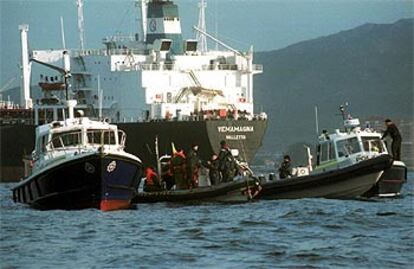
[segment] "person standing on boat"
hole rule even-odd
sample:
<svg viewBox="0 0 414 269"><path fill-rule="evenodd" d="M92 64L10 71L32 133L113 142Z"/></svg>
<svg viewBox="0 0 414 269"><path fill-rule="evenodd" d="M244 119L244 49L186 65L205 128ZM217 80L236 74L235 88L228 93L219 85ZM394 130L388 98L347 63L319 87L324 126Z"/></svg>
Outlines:
<svg viewBox="0 0 414 269"><path fill-rule="evenodd" d="M165 182L165 186L166 190L171 190L174 185L175 185L173 173L171 165L171 159L166 163L161 163L161 176L162 182Z"/></svg>
<svg viewBox="0 0 414 269"><path fill-rule="evenodd" d="M216 185L220 183L220 177L221 179L219 168L219 160L217 155L215 154L213 154L211 158L204 166L209 169L209 177L211 185Z"/></svg>
<svg viewBox="0 0 414 269"><path fill-rule="evenodd" d="M224 140L220 142L221 147L220 152L218 156L219 162L219 170L221 174L222 182L228 182L232 180L235 174L236 170L236 162L226 142Z"/></svg>
<svg viewBox="0 0 414 269"><path fill-rule="evenodd" d="M200 159L198 155L198 150L199 146L197 144L193 144L190 151L188 152L187 157L187 175L188 185L190 189L198 187L199 181L199 173L201 165L201 163Z"/></svg>
<svg viewBox="0 0 414 269"><path fill-rule="evenodd" d="M152 167L148 167L146 170L146 179L144 184L143 189L145 192L153 192L160 191L162 190L160 182L157 174L156 173L154 168Z"/></svg>
<svg viewBox="0 0 414 269"><path fill-rule="evenodd" d="M279 178L282 179L291 177L292 175L291 160L289 155L285 155L282 163L280 168L279 169Z"/></svg>
<svg viewBox="0 0 414 269"><path fill-rule="evenodd" d="M402 138L400 133L398 129L394 123L389 119L385 119L385 125L387 128L383 134L381 138L382 139L383 139L389 135L392 139L392 146L391 144L392 155L394 159L400 161L401 159L401 146Z"/></svg>
<svg viewBox="0 0 414 269"><path fill-rule="evenodd" d="M184 152L180 149L175 152L171 160L171 170L173 173L174 181L176 185L176 189L178 190L187 189L188 187L187 183L186 162L186 158Z"/></svg>

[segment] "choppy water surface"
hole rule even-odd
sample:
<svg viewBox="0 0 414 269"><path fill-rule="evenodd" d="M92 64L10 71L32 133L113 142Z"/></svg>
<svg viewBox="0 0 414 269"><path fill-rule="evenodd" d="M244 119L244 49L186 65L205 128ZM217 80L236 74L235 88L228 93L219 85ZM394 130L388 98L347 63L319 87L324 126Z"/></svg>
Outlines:
<svg viewBox="0 0 414 269"><path fill-rule="evenodd" d="M165 203L148 205L139 205L139 209L104 213L97 210L67 211L38 211L12 202L10 189L13 184L0 184L1 223L0 244L0 268L7 268L414 268L414 201L413 188L414 176L412 172L403 192L404 196L399 199L376 199L368 201L313 199L266 201L232 205L211 204L197 205L178 205Z"/></svg>

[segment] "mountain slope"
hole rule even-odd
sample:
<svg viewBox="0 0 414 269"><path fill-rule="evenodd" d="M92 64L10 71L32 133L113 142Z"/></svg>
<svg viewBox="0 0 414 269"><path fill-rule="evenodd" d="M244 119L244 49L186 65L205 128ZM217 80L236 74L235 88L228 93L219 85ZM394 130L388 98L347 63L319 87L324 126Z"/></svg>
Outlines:
<svg viewBox="0 0 414 269"><path fill-rule="evenodd" d="M352 114L359 117L367 117L376 115L398 119L403 118L413 120L413 19L404 19L391 24L366 24L350 30L293 45L280 50L255 53L255 62L264 65L264 73L255 78L255 99L258 106L268 113L270 120L265 145L276 150L286 149L286 145L301 141L314 141L315 131L314 106L318 105L320 128L340 128L341 119L338 115L338 106L349 101Z"/></svg>

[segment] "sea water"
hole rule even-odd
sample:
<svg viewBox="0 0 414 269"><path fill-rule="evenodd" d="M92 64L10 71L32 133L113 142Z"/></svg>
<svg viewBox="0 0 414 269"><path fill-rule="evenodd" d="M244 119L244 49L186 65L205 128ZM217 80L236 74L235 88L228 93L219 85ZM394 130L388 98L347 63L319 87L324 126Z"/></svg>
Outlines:
<svg viewBox="0 0 414 269"><path fill-rule="evenodd" d="M0 184L1 223L0 238L0 268L414 268L414 197L413 193L414 173L410 173L402 192L403 196L397 199L344 200L314 199L259 201L233 205L213 204L183 205L168 203L138 205L138 209L109 212L103 212L92 209L76 211L39 211L20 204L13 203L10 190L14 184Z"/></svg>

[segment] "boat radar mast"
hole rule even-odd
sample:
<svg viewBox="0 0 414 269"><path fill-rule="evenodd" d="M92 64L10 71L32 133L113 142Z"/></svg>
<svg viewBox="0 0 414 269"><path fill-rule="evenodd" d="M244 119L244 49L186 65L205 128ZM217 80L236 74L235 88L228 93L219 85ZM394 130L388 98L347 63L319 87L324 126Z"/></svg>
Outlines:
<svg viewBox="0 0 414 269"><path fill-rule="evenodd" d="M347 101L344 105L340 105L339 109L341 113L343 119L343 123L345 131L348 132L360 126L360 122L358 118L352 118L351 114L349 112L348 115L346 115L346 111L349 105L349 104Z"/></svg>

